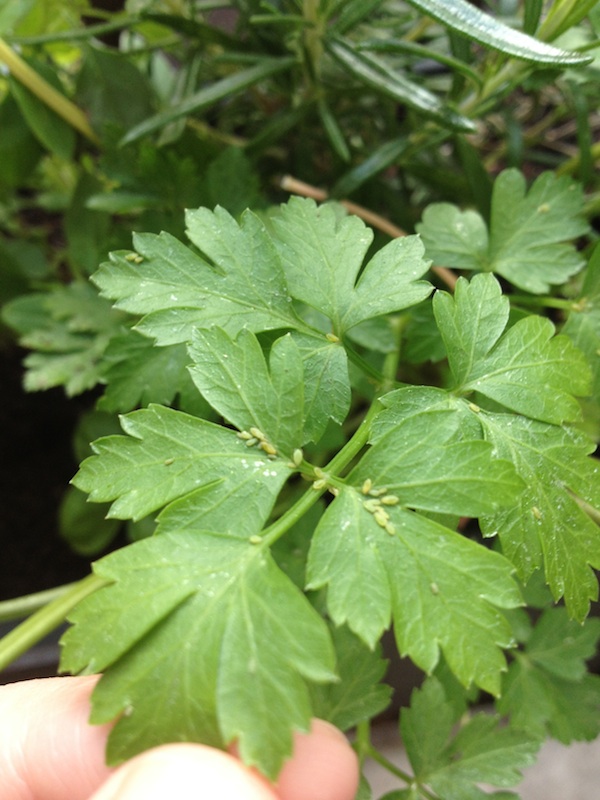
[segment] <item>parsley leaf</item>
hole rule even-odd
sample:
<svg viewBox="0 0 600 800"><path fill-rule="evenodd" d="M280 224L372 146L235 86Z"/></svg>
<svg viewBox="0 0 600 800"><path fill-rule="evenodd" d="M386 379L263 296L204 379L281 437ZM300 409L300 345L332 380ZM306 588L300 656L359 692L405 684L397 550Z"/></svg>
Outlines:
<svg viewBox="0 0 600 800"><path fill-rule="evenodd" d="M19 332L19 344L34 351L26 356L24 362L27 369L24 380L25 388L29 391L37 391L63 385L68 396L74 396L95 386L103 377L103 355L111 339L120 329L120 315L113 312L108 303L97 294L92 287L85 283L74 282L67 286L56 286L45 292L35 293L16 298L3 308L3 319Z"/></svg>
<svg viewBox="0 0 600 800"><path fill-rule="evenodd" d="M497 703L499 712L510 715L512 725L541 737L550 735L566 744L574 740L591 740L600 734L600 676L587 674L585 662L595 654L600 634L600 620L591 617L583 626L570 619L566 610L560 607L545 610L528 639L523 651L518 652L505 677L502 696Z"/></svg>
<svg viewBox="0 0 600 800"><path fill-rule="evenodd" d="M373 718L387 707L392 693L392 688L380 682L386 673L387 663L381 656L381 647L377 646L372 650L346 627L332 628L331 633L337 657L339 680L334 683L312 684L311 691L315 715L332 723L342 730L348 730L362 721Z"/></svg>
<svg viewBox="0 0 600 800"><path fill-rule="evenodd" d="M203 208L187 212L188 237L201 250L198 254L169 234L134 234L134 246L138 255L122 252L110 254L111 261L103 265L92 278L104 295L116 300L116 307L144 316L136 328L163 345L190 341L192 328L218 325L234 335L243 327L256 331L299 326L300 322L291 307L285 280L278 257L263 223L250 211L244 212L240 225L221 207L212 212Z"/></svg>
<svg viewBox="0 0 600 800"><path fill-rule="evenodd" d="M423 258L423 247L418 238L413 236L394 240L380 250L366 265L357 280L366 252L373 239L372 231L357 217L340 215L335 206L330 204L317 207L314 201L292 198L272 221L278 236L276 243L281 255L290 290L293 296L326 315L332 322L334 332L340 336L354 326L365 320L414 305L427 297L433 288L428 282L415 280L425 273L429 265Z"/></svg>
<svg viewBox="0 0 600 800"><path fill-rule="evenodd" d="M462 211L449 203L434 203L425 210L421 224L416 227L424 240L427 256L437 263L459 269L495 272L522 289L534 293L547 293L551 286L564 283L584 266L584 260L570 242L588 231L588 226L583 215L583 193L579 186L566 177L558 177L550 171L539 175L527 193L524 175L515 169L507 169L497 177L493 188L491 218L489 230L481 216L473 210Z"/></svg>
<svg viewBox="0 0 600 800"><path fill-rule="evenodd" d="M220 534L206 532L201 536L189 533L165 534L138 542L95 563L95 573L112 582L83 601L70 617L74 625L63 637L62 668L74 672L105 672L92 696L92 723L104 723L119 717L108 739L108 761L115 764L163 741L196 741L221 746L236 740L243 759L274 779L292 748L292 728L308 730L312 711L307 682L334 681L334 653L325 623L302 594L262 549Z"/></svg>
<svg viewBox="0 0 600 800"><path fill-rule="evenodd" d="M600 483L597 462L587 456L596 447L585 435L576 430L544 424L515 415L481 412L478 416L487 438L493 445L499 457L510 459L527 487L515 504L492 513L481 520L485 535L499 535L505 553L517 567L520 577L525 581L543 563L547 580L556 601L563 596L572 615L582 622L588 612L590 600L597 597L597 582L592 568L600 569L600 534L597 526L578 504L578 498L596 508L600 508Z"/></svg>
<svg viewBox="0 0 600 800"><path fill-rule="evenodd" d="M584 400L584 414L591 425L593 434L596 439L600 438L599 422L600 418L600 246L596 246L588 266L585 279L580 294L573 307L564 326L563 331L585 355L592 370L592 390L590 399Z"/></svg>
<svg viewBox="0 0 600 800"><path fill-rule="evenodd" d="M108 384L103 395L99 400L97 406L100 410L116 412L127 412L139 406L146 406L152 403L171 404L189 379L186 368L190 360L184 345L178 344L162 347L156 347L152 340L130 329L112 338L104 354L104 367L103 378Z"/></svg>
<svg viewBox="0 0 600 800"><path fill-rule="evenodd" d="M74 485L90 494L90 499L97 502L113 501L108 517L140 519L174 501L181 500L173 509L185 514L188 524L196 517L202 520L201 529L214 528L245 539L259 531L270 511L280 489L291 471L281 459L271 459L261 450L247 446L233 431L181 412L159 406L151 406L147 409L135 411L122 418L122 427L129 436L110 436L99 440L92 446L96 454L85 460L73 481Z"/></svg>
<svg viewBox="0 0 600 800"><path fill-rule="evenodd" d="M304 410L303 405L303 366L300 351L290 333L276 340L271 348L268 367L261 347L255 335L246 329L241 330L234 341L223 329L213 328L195 330L189 351L193 362L190 372L193 380L209 403L230 422L241 430L257 429L268 436L269 442L285 452L290 458L294 449L304 444L303 431Z"/></svg>
<svg viewBox="0 0 600 800"><path fill-rule="evenodd" d="M445 292L437 292L433 301L435 316L447 350L451 371L456 383L456 390L465 393L475 391L512 410L535 419L555 423L578 420L581 415L580 406L572 395L585 395L589 390L590 371L585 357L566 336L554 336L554 327L550 321L541 317L529 316L520 320L502 334L508 318L508 300L502 296L496 279L490 275L475 275L469 284L463 277L458 280L454 297Z"/></svg>
<svg viewBox="0 0 600 800"><path fill-rule="evenodd" d="M310 588L328 587L327 604L330 615L337 625L345 623L371 646L393 619L398 649L428 673L436 666L442 649L450 667L464 685L475 683L496 695L500 689L500 675L505 663L501 648L511 644L510 630L498 607L514 607L521 603L520 594L511 577L512 565L502 557L427 518L396 505L384 506L389 519L386 530L376 518L376 499L365 495L361 489L348 486L342 489L325 512L314 534L308 562L308 582ZM360 464L348 479L361 481L366 475Z"/></svg>
<svg viewBox="0 0 600 800"><path fill-rule="evenodd" d="M437 679L429 677L419 690L412 692L410 708L402 709L400 727L407 754L414 769L417 784L430 786L443 800L482 800L489 796L475 784L483 782L505 788L519 783L522 777L519 770L533 763L539 744L538 740L512 728L499 725L499 717L479 713L462 725L453 736L453 729L457 720L451 704L446 698L442 686Z"/></svg>

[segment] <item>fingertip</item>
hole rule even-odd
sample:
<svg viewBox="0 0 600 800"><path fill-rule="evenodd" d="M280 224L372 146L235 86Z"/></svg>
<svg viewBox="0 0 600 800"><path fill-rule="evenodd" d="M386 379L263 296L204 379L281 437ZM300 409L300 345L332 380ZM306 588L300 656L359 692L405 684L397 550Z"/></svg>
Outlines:
<svg viewBox="0 0 600 800"><path fill-rule="evenodd" d="M276 796L262 779L232 756L204 745L178 743L158 747L143 753L120 767L109 780L90 800L163 800L167 797L174 797L180 800L232 800L276 800Z"/></svg>
<svg viewBox="0 0 600 800"><path fill-rule="evenodd" d="M280 800L353 800L357 792L359 780L359 771L358 760L348 741L342 732L332 725L322 720L314 719L309 734L295 734L294 754L291 760L285 764L277 782L277 790Z"/></svg>

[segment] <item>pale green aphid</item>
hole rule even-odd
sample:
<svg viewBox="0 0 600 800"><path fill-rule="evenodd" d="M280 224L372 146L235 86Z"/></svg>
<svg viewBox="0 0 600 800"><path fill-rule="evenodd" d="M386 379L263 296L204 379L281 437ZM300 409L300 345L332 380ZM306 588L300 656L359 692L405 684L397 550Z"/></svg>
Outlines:
<svg viewBox="0 0 600 800"><path fill-rule="evenodd" d="M302 449L298 448L294 450L292 457L293 464L296 466L300 466L304 458Z"/></svg>
<svg viewBox="0 0 600 800"><path fill-rule="evenodd" d="M381 509L381 505L377 499L373 498L368 500L363 501L363 507L370 513L374 513L378 510Z"/></svg>
<svg viewBox="0 0 600 800"><path fill-rule="evenodd" d="M258 445L267 455L273 456L277 455L277 451L275 447L270 443L266 441L261 440ZM255 442L257 441L255 438Z"/></svg>

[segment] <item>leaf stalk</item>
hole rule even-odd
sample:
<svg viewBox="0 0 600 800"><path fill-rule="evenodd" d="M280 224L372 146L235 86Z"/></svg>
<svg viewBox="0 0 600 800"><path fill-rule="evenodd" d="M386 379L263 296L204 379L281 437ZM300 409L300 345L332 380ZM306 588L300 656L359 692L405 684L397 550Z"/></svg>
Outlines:
<svg viewBox="0 0 600 800"><path fill-rule="evenodd" d="M64 622L69 612L83 599L109 582L105 579L92 573L80 581L68 586L64 592L29 617L22 623L0 640L0 671L4 669L43 638Z"/></svg>

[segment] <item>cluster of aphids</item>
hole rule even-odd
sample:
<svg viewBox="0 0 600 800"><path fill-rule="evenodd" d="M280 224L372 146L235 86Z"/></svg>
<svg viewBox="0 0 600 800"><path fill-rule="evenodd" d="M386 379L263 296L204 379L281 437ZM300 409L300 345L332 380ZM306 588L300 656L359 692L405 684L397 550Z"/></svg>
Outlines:
<svg viewBox="0 0 600 800"><path fill-rule="evenodd" d="M264 451L266 455L273 458L277 456L277 450L267 439L264 433L259 429L255 427L251 427L248 431L244 430L237 433L238 438L244 440L247 447L258 446L258 448Z"/></svg>
<svg viewBox="0 0 600 800"><path fill-rule="evenodd" d="M374 488L371 479L367 478L363 483L361 489L362 494L369 497L362 504L366 511L372 514L377 524L385 530L388 534L393 535L397 532L390 520L390 516L385 507L393 506L399 504L399 499L396 495L388 494L387 488Z"/></svg>

